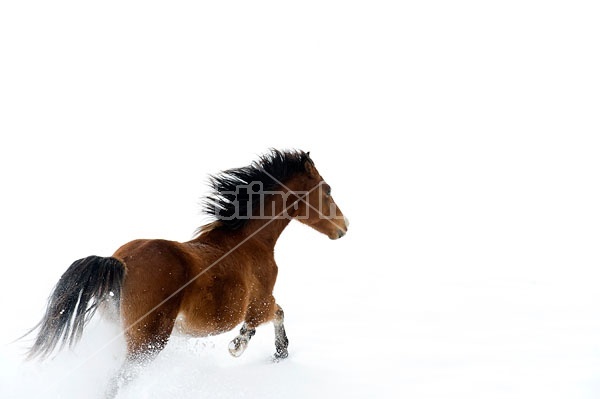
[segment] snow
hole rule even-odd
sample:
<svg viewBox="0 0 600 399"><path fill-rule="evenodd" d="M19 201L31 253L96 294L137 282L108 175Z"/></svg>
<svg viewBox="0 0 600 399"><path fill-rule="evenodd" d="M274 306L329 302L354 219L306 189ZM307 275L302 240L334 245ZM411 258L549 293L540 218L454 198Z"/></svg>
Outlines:
<svg viewBox="0 0 600 399"><path fill-rule="evenodd" d="M155 237L185 241L203 221L197 201L205 191L207 174L248 163L270 147L307 149L333 190L333 197L352 223L347 235L335 242L298 223L291 223L275 249L280 269L275 295L285 311L290 357L274 364L273 327L261 326L240 359L231 357L226 347L237 331L205 339L173 336L166 349L119 394L118 398L358 397L409 398L547 398L590 399L600 397L600 272L600 175L600 103L599 8L592 1L541 2L525 1L492 4L477 2L303 2L295 5L272 2L196 4L107 1L97 5L74 2L5 2L0 5L0 142L2 271L0 349L0 398L98 398L125 355L119 326L97 316L86 329L80 344L44 362L24 362L22 354L32 339L14 341L39 320L52 287L73 260L93 254L108 255L130 239Z"/></svg>

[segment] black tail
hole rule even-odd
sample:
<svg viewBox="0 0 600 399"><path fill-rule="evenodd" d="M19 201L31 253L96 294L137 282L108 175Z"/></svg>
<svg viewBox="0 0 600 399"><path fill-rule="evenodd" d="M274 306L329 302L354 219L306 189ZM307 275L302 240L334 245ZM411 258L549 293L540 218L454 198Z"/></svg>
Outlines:
<svg viewBox="0 0 600 399"><path fill-rule="evenodd" d="M40 322L31 332L40 327L36 340L28 354L29 360L38 356L45 358L53 351L60 341L62 349L68 341L70 347L80 339L85 325L94 314L102 300L109 296L119 304L121 288L125 272L125 268L122 262L115 258L91 256L74 262L60 278L49 299L45 315Z"/></svg>

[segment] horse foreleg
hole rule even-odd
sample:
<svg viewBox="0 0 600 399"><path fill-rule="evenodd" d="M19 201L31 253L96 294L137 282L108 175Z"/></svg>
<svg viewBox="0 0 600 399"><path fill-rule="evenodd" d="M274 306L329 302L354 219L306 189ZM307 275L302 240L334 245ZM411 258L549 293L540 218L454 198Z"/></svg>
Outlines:
<svg viewBox="0 0 600 399"><path fill-rule="evenodd" d="M229 343L229 351L232 356L237 357L241 356L247 347L251 338L255 333L256 327L271 320L275 317L276 306L274 297L270 295L259 299L257 298L251 301L246 313L244 323L240 331L240 334L233 340Z"/></svg>
<svg viewBox="0 0 600 399"><path fill-rule="evenodd" d="M273 324L275 327L275 360L284 359L288 356L288 350L287 350L289 342L283 326L283 309L278 304L275 313L275 317L273 320Z"/></svg>
<svg viewBox="0 0 600 399"><path fill-rule="evenodd" d="M257 326L268 321L273 321L275 332L275 342L276 352L274 356L275 360L283 359L288 357L288 340L284 326L284 311L275 301L272 295L269 299L261 301L255 301L246 314L246 319L242 327L238 336L229 343L229 351L232 356L237 357L241 356L247 347L251 337L255 334Z"/></svg>
<svg viewBox="0 0 600 399"><path fill-rule="evenodd" d="M240 335L239 335L229 343L229 351L231 355L235 357L239 357L246 349L251 338L256 332L255 328L249 328L245 322L240 331Z"/></svg>

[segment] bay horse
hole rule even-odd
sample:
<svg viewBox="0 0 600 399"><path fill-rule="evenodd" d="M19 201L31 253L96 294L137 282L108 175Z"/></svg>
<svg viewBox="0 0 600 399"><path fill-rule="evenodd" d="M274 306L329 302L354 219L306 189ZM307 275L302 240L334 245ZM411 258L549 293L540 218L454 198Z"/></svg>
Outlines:
<svg viewBox="0 0 600 399"><path fill-rule="evenodd" d="M32 331L39 328L39 332L28 354L29 358L39 357L44 358L51 354L57 346L73 345L80 339L85 325L103 302L112 301L119 311L127 347L126 364L154 358L165 346L174 328L193 336L201 337L224 333L242 324L239 334L229 344L229 351L235 358L243 354L258 325L272 321L275 329L275 360L288 357L288 341L284 327L284 313L272 294L278 270L274 257L274 247L279 236L293 218L334 239L344 236L348 228L348 222L331 196L331 188L321 177L308 153L299 150L281 151L273 149L248 166L224 171L209 178L213 191L205 198L203 209L213 220L198 229L193 239L187 242L178 242L159 239L138 239L125 244L110 257L91 256L75 261L60 278L49 299L44 317ZM108 396L116 395L118 384L113 386Z"/></svg>

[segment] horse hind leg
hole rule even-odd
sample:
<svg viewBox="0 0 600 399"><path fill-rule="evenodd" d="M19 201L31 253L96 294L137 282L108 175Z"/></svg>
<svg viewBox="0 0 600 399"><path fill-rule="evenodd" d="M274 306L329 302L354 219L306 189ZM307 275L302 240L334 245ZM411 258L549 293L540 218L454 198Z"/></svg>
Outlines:
<svg viewBox="0 0 600 399"><path fill-rule="evenodd" d="M140 364L129 359L127 359L122 365L115 375L110 379L108 386L104 394L104 399L112 399L116 397L119 391L127 385L136 378L140 371L141 366Z"/></svg>
<svg viewBox="0 0 600 399"><path fill-rule="evenodd" d="M159 353L166 345L170 334L164 333L153 336L147 336L143 338L139 337L134 341L129 337L128 346L128 353L124 362L118 371L110 380L104 395L105 399L111 399L115 398L119 391L136 379L144 367L154 360Z"/></svg>
<svg viewBox="0 0 600 399"><path fill-rule="evenodd" d="M142 341L138 341L139 345L133 346L130 345L126 359L117 372L110 380L107 390L105 392L105 399L111 399L115 398L119 391L136 379L141 372L148 364L152 362L167 344L169 335L164 333L146 339Z"/></svg>
<svg viewBox="0 0 600 399"><path fill-rule="evenodd" d="M128 353L124 362L116 373L110 380L104 395L105 399L112 399L116 397L119 391L136 379L145 366L152 362L160 352L166 346L169 335L164 333L162 334L133 342L128 342Z"/></svg>
<svg viewBox="0 0 600 399"><path fill-rule="evenodd" d="M177 312L177 308L176 304L164 304L162 307L142 318L130 322L128 327L125 331L125 336L127 343L127 356L124 363L115 375L111 379L105 393L105 399L111 399L115 398L119 391L130 383L135 380L145 366L155 359L166 345L173 328Z"/></svg>

